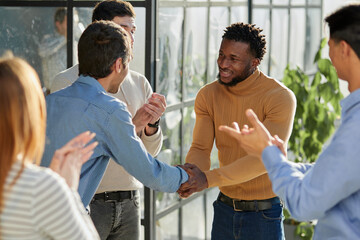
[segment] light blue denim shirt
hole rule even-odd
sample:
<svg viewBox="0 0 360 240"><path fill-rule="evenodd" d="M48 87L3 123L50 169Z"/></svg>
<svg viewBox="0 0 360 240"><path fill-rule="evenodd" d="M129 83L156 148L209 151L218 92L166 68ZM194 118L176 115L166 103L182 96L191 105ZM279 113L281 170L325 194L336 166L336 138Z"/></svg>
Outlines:
<svg viewBox="0 0 360 240"><path fill-rule="evenodd" d="M273 146L267 147L262 154L263 161L272 182L273 191L281 197L284 201L286 206L294 218L300 220L309 220L318 219L315 230L314 239L360 239L360 90L356 90L341 101L342 109L342 123L334 135L330 144L319 157L314 165L309 165L297 164L287 161L278 148Z"/></svg>
<svg viewBox="0 0 360 240"><path fill-rule="evenodd" d="M80 181L78 190L85 207L89 204L99 184L107 166L110 158L114 159L117 163L121 165L132 175L146 186L159 191L168 192L174 192L179 188L181 184L187 181L188 177L187 173L179 167L173 167L159 161L148 154L140 139L137 137L130 113L128 112L125 104L117 99L107 94L102 86L95 78L80 76L77 81L70 86L64 89L49 95L46 98L47 110L47 129L46 133L47 137L44 156L41 165L44 166L49 166L55 150L61 147L72 138L81 133L88 130L96 133L95 140L100 143L95 149L91 159L83 165L81 172Z"/></svg>

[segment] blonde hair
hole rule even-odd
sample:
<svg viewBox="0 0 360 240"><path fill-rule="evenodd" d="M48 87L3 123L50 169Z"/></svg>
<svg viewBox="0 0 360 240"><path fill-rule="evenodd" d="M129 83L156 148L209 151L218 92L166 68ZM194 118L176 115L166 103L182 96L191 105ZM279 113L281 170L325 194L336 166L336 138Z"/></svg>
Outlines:
<svg viewBox="0 0 360 240"><path fill-rule="evenodd" d="M26 62L19 58L12 57L0 59L0 158L0 213L4 204L4 187L7 176L12 166L15 161L20 161L22 166L15 179L10 185L11 188L21 174L24 168L26 162L39 164L44 150L46 123L46 112L45 101L38 76L34 69Z"/></svg>

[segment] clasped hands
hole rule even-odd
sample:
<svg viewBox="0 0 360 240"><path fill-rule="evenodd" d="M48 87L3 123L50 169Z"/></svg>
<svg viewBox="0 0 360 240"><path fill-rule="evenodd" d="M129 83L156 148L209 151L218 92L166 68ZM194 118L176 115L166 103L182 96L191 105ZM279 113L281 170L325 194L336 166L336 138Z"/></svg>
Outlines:
<svg viewBox="0 0 360 240"><path fill-rule="evenodd" d="M204 172L199 169L196 165L188 163L183 164L185 165L177 165L186 171L189 177L187 182L183 183L180 187L177 192L181 198L186 198L196 192L199 192L207 188L208 188L208 184L206 176Z"/></svg>
<svg viewBox="0 0 360 240"><path fill-rule="evenodd" d="M237 140L245 151L250 155L255 156L261 158L262 151L268 146L273 145L277 146L282 152L286 157L286 147L284 142L276 135L272 136L266 128L260 121L255 113L250 109L246 110L246 115L250 122L253 127L251 129L245 124L241 130L237 122L233 122L231 126L220 125L219 130L220 130ZM186 198L195 192L198 192L208 188L208 184L207 179L205 173L200 170L196 165L188 163L179 166L187 172L189 176L189 180L181 185L177 192L181 198Z"/></svg>

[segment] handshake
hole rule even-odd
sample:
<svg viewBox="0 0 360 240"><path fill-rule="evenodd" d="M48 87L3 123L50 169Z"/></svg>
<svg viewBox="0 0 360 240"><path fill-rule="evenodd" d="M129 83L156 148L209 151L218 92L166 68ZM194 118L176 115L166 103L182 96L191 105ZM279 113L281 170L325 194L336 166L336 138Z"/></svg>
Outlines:
<svg viewBox="0 0 360 240"><path fill-rule="evenodd" d="M204 172L199 169L196 165L188 163L183 164L185 165L177 165L186 171L189 177L188 181L182 184L178 190L177 191L177 192L181 198L186 198L196 192L199 192L207 188L208 188L208 184L206 176Z"/></svg>

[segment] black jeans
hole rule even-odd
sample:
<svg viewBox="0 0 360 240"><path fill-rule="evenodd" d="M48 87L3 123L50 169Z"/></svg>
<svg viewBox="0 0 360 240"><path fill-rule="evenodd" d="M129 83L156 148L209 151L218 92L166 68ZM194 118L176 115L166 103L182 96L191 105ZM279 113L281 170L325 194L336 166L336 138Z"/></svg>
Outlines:
<svg viewBox="0 0 360 240"><path fill-rule="evenodd" d="M110 200L106 201L102 200L97 200L93 199L90 204L90 215L98 232L100 236L101 240L140 240L140 198L139 193L131 199L124 199L119 201L115 200Z"/></svg>

